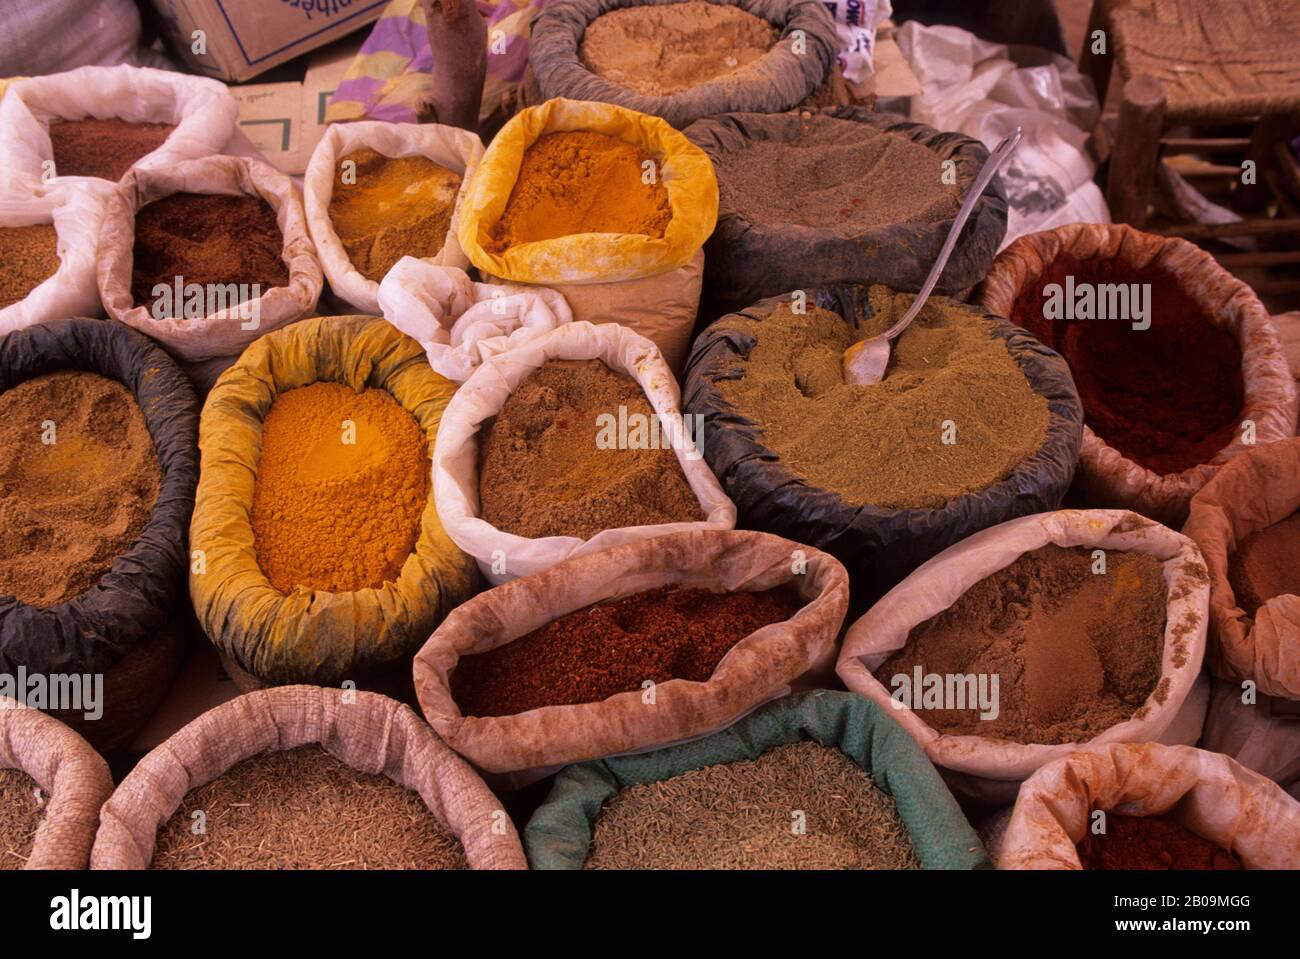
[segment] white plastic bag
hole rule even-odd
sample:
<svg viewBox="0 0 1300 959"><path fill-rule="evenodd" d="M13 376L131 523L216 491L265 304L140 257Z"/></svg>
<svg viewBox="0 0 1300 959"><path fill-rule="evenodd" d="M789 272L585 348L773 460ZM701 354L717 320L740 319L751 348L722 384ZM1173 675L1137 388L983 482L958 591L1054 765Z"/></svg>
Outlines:
<svg viewBox="0 0 1300 959"><path fill-rule="evenodd" d="M378 285L355 269L335 231L328 214L338 163L343 157L367 147L387 157L423 156L461 175L462 182L445 242L439 253L424 262L466 270L470 262L462 250L456 235L460 202L472 174L483 154L484 147L477 135L467 131L437 124L392 123L373 121L331 124L313 152L303 180L304 202L308 226L323 269L333 291L363 313L379 314Z"/></svg>
<svg viewBox="0 0 1300 959"><path fill-rule="evenodd" d="M222 82L168 71L122 65L110 67L90 66L63 73L15 81L0 102L0 187L40 193L47 185L70 181L106 182L94 177L76 177L46 176L45 162L54 160L47 125L51 119L117 118L127 122L176 124L176 128L159 148L138 160L132 170L148 170L186 160L220 153L233 134L239 107Z"/></svg>
<svg viewBox="0 0 1300 959"><path fill-rule="evenodd" d="M0 227L16 227L52 223L57 233L57 250L60 262L56 272L32 289L23 299L0 310L0 335L38 323L78 316L97 317L103 313L96 281L96 250L104 203L104 192L64 185L50 190L42 197L12 197L0 200Z"/></svg>
<svg viewBox="0 0 1300 959"><path fill-rule="evenodd" d="M309 314L315 307L323 286L323 276L306 225L300 195L291 180L264 162L229 156L215 156L166 167L132 170L108 199L99 238L98 261L98 291L108 315L158 340L181 360L193 362L237 354L257 337ZM146 204L178 192L261 196L276 212L277 223L283 238L283 257L289 272L289 285L270 288L253 304L240 304L198 319L179 317L154 318L148 307L134 304L132 285L135 215Z"/></svg>
<svg viewBox="0 0 1300 959"><path fill-rule="evenodd" d="M911 100L910 119L942 130L960 132L979 139L990 149L1019 125L1024 139L999 175L1009 197L1008 224L1003 247L1025 234L1073 222L1110 223L1109 213L1103 195L1092 180L1096 166L1087 151L1087 142L1100 110L1091 84L1067 58L1043 53L1044 62L1018 67L1007 46L985 42L966 30L946 25L927 26L910 20L896 32L896 40L925 91Z"/></svg>
<svg viewBox="0 0 1300 959"><path fill-rule="evenodd" d="M1144 743L1095 746L1072 753L1043 766L1023 784L996 857L998 869L1081 869L1076 846L1087 832L1094 809L1134 816L1172 814L1185 828L1235 854L1248 869L1300 869L1300 805L1276 785L1225 756L1191 747Z"/></svg>
<svg viewBox="0 0 1300 959"><path fill-rule="evenodd" d="M991 737L944 735L927 724L921 713L901 705L872 673L895 651L904 647L912 629L951 606L974 584L1009 565L1025 553L1051 543L1063 547L1082 546L1147 553L1161 560L1169 597L1160 684L1167 682L1162 703L1155 692L1133 717L1100 733L1090 743L1143 742L1176 736L1191 744L1197 740L1205 715L1206 697L1194 694L1205 652L1209 594L1208 580L1201 554L1191 539L1133 513L1120 510L1063 510L1023 517L986 529L952 546L918 568L848 629L836 671L849 689L873 700L903 725L945 772L945 779L958 793L995 802L1011 802L1018 784L1043 765L1078 748L1077 744L1023 744ZM1195 715L1179 716L1185 704Z"/></svg>
<svg viewBox="0 0 1300 959"><path fill-rule="evenodd" d="M463 383L482 362L573 320L564 296L545 287L474 283L464 271L408 256L399 260L378 287L378 308L386 320L425 347L432 369L454 382Z"/></svg>
<svg viewBox="0 0 1300 959"><path fill-rule="evenodd" d="M1213 684L1209 709L1200 744L1202 748L1225 754L1244 766L1274 781L1291 792L1300 789L1300 708L1292 701L1267 697L1251 689L1251 702L1244 702L1244 683L1217 679Z"/></svg>
<svg viewBox="0 0 1300 959"><path fill-rule="evenodd" d="M447 533L461 550L474 556L486 578L495 585L542 571L565 559L609 547L691 529L733 529L737 511L706 464L688 440L673 443L677 459L707 518L703 521L608 529L585 541L572 535L530 539L502 531L479 518L478 471L478 434L483 423L497 414L516 387L532 372L550 360L601 360L612 370L629 375L639 383L664 425L665 436L684 438L679 388L657 347L647 339L618 324L567 323L510 351L488 358L458 390L444 412L435 443L434 488L439 517Z"/></svg>
<svg viewBox="0 0 1300 959"><path fill-rule="evenodd" d="M845 79L850 83L858 84L867 81L874 73L873 56L877 31L880 25L892 15L891 0L842 0L825 4L835 22L840 45L838 60Z"/></svg>

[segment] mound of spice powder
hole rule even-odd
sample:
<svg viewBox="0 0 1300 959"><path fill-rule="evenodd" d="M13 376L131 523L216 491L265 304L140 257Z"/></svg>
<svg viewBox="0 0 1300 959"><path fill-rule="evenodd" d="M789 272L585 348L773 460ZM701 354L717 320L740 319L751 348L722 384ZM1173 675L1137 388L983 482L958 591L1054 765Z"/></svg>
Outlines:
<svg viewBox="0 0 1300 959"><path fill-rule="evenodd" d="M1288 517L1247 537L1230 557L1228 574L1238 605L1252 618L1268 600L1282 595L1300 595L1300 513L1294 513Z"/></svg>
<svg viewBox="0 0 1300 959"><path fill-rule="evenodd" d="M18 769L0 769L0 870L14 870L24 868L32 852L35 836L44 815L47 801L38 800L38 786L32 778Z"/></svg>
<svg viewBox="0 0 1300 959"><path fill-rule="evenodd" d="M239 763L214 781L190 791L170 819L158 831L152 869L425 869L448 870L468 868L462 845L422 802L419 795L384 776L358 772L315 745L259 755Z"/></svg>
<svg viewBox="0 0 1300 959"><path fill-rule="evenodd" d="M837 231L847 236L894 224L939 222L954 217L960 202L959 186L945 184L939 155L905 137L880 131L863 123L816 115L802 122L798 136L788 140L756 140L740 150L721 155L715 162L722 202L753 223L790 224Z"/></svg>
<svg viewBox="0 0 1300 959"><path fill-rule="evenodd" d="M240 285L240 296L251 300L254 283L260 288L259 297L274 287L288 285L290 275L283 257L284 243L274 209L259 196L177 193L147 204L136 213L132 289L135 304L155 309L154 286L161 284L173 290L178 275L185 285Z"/></svg>
<svg viewBox="0 0 1300 959"><path fill-rule="evenodd" d="M368 279L379 283L403 255L424 258L436 256L446 243L462 176L423 156L388 157L368 148L350 154L339 161L328 211L329 218L354 267Z"/></svg>
<svg viewBox="0 0 1300 959"><path fill-rule="evenodd" d="M338 593L376 587L397 580L420 535L422 515L430 500L430 461L425 435L415 418L382 389L358 391L338 383L320 382L279 394L264 420L251 519L258 562L274 587L286 594L298 587Z"/></svg>
<svg viewBox="0 0 1300 959"><path fill-rule="evenodd" d="M598 702L625 691L640 690L644 682L662 683L677 678L700 683L708 680L728 650L757 629L791 618L805 603L788 587L758 592L714 593L704 589L663 587L571 612L534 631L487 652L461 657L450 677L452 695L464 716L508 716L543 707Z"/></svg>
<svg viewBox="0 0 1300 959"><path fill-rule="evenodd" d="M807 741L771 748L756 759L708 766L666 780L627 787L608 800L597 817L586 869L920 869L920 862L892 797L874 784L869 774L837 749Z"/></svg>
<svg viewBox="0 0 1300 959"><path fill-rule="evenodd" d="M719 390L735 410L759 426L766 446L813 487L833 491L852 504L896 508L942 507L953 497L980 490L1004 479L1043 443L1049 418L1047 400L1034 392L1016 361L982 316L946 298L931 298L916 319L892 346L892 358L885 379L871 387L845 383L841 366L844 350L858 340L884 330L910 304L910 296L896 296L882 286L871 288L872 318L858 331L833 312L810 306L802 316L783 303L764 319L728 318L735 330L754 339L752 350L735 364L735 377L720 379ZM948 422L956 432L944 433Z"/></svg>
<svg viewBox="0 0 1300 959"><path fill-rule="evenodd" d="M1142 817L1106 812L1106 831L1101 834L1086 833L1076 847L1084 870L1239 870L1244 868L1240 860L1231 852L1189 830L1168 814Z"/></svg>
<svg viewBox="0 0 1300 959"><path fill-rule="evenodd" d="M56 227L47 223L17 227L0 227L0 262L4 268L0 272L0 309L22 300L37 286L56 272L60 265Z"/></svg>
<svg viewBox="0 0 1300 959"><path fill-rule="evenodd" d="M1209 461L1233 440L1243 409L1242 354L1234 334L1214 324L1211 317L1172 277L1155 267L1137 271L1116 260L1082 260L1064 253L1016 301L1010 317L1068 360L1083 406L1086 423L1101 439L1138 464L1160 474L1174 474ZM1079 284L1150 284L1149 329L1133 329L1134 319L1046 320L1049 284L1065 285L1069 276Z"/></svg>
<svg viewBox="0 0 1300 959"><path fill-rule="evenodd" d="M671 94L736 73L762 57L778 40L778 31L770 22L735 6L691 0L663 5L626 7L604 13L588 25L578 50L582 63L596 75L635 92L655 96Z"/></svg>
<svg viewBox="0 0 1300 959"><path fill-rule="evenodd" d="M122 384L95 374L78 371L60 371L23 382L0 395L0 593L43 608L66 602L91 588L111 567L114 559L126 552L147 524L161 484L161 470L144 417L133 396Z"/></svg>
<svg viewBox="0 0 1300 959"><path fill-rule="evenodd" d="M482 518L497 528L523 537L574 536L585 539L609 528L704 520L703 512L672 448L629 448L602 448L600 417L605 414L618 418L623 407L630 423L635 415L650 419L656 414L638 383L630 377L612 371L599 361L549 361L522 381L481 435L479 492Z"/></svg>
<svg viewBox="0 0 1300 959"><path fill-rule="evenodd" d="M607 135L584 131L545 133L525 151L519 173L500 220L491 227L486 249L497 254L520 244L585 233L641 234L656 238L663 237L672 214L667 190L659 174L649 183L644 182L644 165L655 158L636 146Z"/></svg>
<svg viewBox="0 0 1300 959"><path fill-rule="evenodd" d="M55 121L48 125L56 174L60 176L91 176L116 181L121 179L137 161L160 147L175 129L173 124L133 123L114 118L91 118Z"/></svg>
<svg viewBox="0 0 1300 959"><path fill-rule="evenodd" d="M1106 553L1106 573L1095 573L1092 550L1048 545L1028 553L968 589L952 606L912 630L905 645L875 670L875 677L893 693L897 675L913 681L918 667L924 675L998 677L997 717L982 719L978 704L967 702L968 708L931 708L914 693L912 705L921 719L943 734L984 736L1026 743L1059 744L1084 741L1131 717L1153 693L1163 703L1160 677L1168 592L1159 561L1149 555L1119 551Z"/></svg>

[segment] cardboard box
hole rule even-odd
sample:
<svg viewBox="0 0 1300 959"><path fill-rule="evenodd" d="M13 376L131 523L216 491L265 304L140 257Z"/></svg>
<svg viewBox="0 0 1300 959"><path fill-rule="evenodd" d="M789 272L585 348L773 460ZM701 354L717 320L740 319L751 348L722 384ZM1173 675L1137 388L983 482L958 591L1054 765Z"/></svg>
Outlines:
<svg viewBox="0 0 1300 959"><path fill-rule="evenodd" d="M228 82L249 79L275 66L328 43L379 18L388 0L151 0L161 19L160 27L172 53L205 74ZM204 53L195 52L196 31L200 31Z"/></svg>

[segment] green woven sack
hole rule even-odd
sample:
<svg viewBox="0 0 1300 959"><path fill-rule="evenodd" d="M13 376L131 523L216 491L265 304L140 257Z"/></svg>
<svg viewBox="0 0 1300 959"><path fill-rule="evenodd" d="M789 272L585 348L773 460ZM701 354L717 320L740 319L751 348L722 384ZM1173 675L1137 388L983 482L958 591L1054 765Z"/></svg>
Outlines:
<svg viewBox="0 0 1300 959"><path fill-rule="evenodd" d="M667 779L704 766L753 759L773 747L809 739L837 748L871 774L875 785L892 795L924 869L976 869L991 868L984 847L929 759L903 728L866 699L850 693L819 690L790 696L763 707L724 730L700 739L641 754L571 765L560 772L545 803L537 809L525 829L525 849L532 869L580 869L586 860L596 818L605 802L622 788Z"/></svg>

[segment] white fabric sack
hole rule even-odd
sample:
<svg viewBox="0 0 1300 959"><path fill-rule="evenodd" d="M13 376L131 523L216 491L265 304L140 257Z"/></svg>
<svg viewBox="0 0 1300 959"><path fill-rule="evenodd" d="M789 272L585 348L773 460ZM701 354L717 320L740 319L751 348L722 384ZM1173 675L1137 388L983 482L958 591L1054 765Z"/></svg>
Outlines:
<svg viewBox="0 0 1300 959"><path fill-rule="evenodd" d="M1225 754L1244 766L1274 781L1290 792L1300 788L1300 712L1293 701L1273 698L1254 692L1254 703L1243 703L1243 683L1227 680L1215 680L1200 746L1205 749Z"/></svg>
<svg viewBox="0 0 1300 959"><path fill-rule="evenodd" d="M56 177L44 183L44 163L53 159L47 124L52 119L117 118L130 123L164 123L177 125L162 146L138 160L132 170L148 170L194 158L218 154L234 133L239 107L222 82L169 71L122 65L110 67L90 66L63 73L21 80L10 85L0 104L0 187L41 192L46 185L68 181L107 182L93 177Z"/></svg>
<svg viewBox="0 0 1300 959"><path fill-rule="evenodd" d="M1188 537L1124 510L1064 510L1023 517L986 529L952 546L918 568L848 629L836 671L849 689L878 703L921 744L954 790L973 798L1006 803L1014 798L1017 786L1038 768L1078 748L1078 744L1023 744L991 737L943 735L924 721L924 713L902 706L871 672L905 645L912 629L948 608L975 583L1004 568L1024 554L1048 544L1147 553L1161 560L1169 597L1161 672L1168 685L1163 703L1153 694L1133 717L1100 733L1090 743L1143 742L1174 736L1195 743L1204 720L1206 697L1192 694L1199 677L1205 650L1209 595L1208 579L1199 549ZM1200 715L1179 716L1185 702Z"/></svg>
<svg viewBox="0 0 1300 959"><path fill-rule="evenodd" d="M1138 817L1171 813L1184 827L1234 853L1248 869L1300 869L1300 805L1277 785L1223 755L1189 747L1148 743L1093 746L1046 764L1024 783L994 862L999 869L1081 869L1076 847L1089 827L1093 809Z"/></svg>
<svg viewBox="0 0 1300 959"><path fill-rule="evenodd" d="M1074 222L1110 223L1109 211L1099 187L1092 180L1096 168L1086 146L1100 111L1091 83L1068 58L1044 53L1045 63L1019 67L1007 46L985 42L969 32L950 25L926 26L917 21L907 21L894 36L925 92L912 98L909 119L943 130L959 132L977 138L991 149L1017 126L1022 127L1023 139L999 176L1009 196L1008 225L1002 247L1022 235Z"/></svg>
<svg viewBox="0 0 1300 959"><path fill-rule="evenodd" d="M308 226L326 277L335 293L362 312L376 316L380 311L377 297L379 284L367 278L353 267L329 217L328 211L339 161L350 154L367 147L389 158L420 155L462 175L462 181L444 245L435 256L423 262L466 270L469 262L456 237L460 202L472 174L484 152L483 144L477 135L457 128L436 124L394 123L373 121L331 124L313 151L303 182L304 200Z"/></svg>
<svg viewBox="0 0 1300 959"><path fill-rule="evenodd" d="M214 156L156 169L131 171L108 199L100 233L98 256L98 291L108 315L154 338L182 361L194 362L236 354L261 335L313 312L323 287L323 277L305 221L300 195L291 180L264 162L229 156ZM135 214L146 204L178 192L259 196L273 208L284 243L282 257L288 267L289 285L267 289L258 300L255 319L248 304L234 306L199 319L179 317L154 318L146 306L137 306L131 293Z"/></svg>
<svg viewBox="0 0 1300 959"><path fill-rule="evenodd" d="M378 288L378 306L385 320L424 346L432 368L442 376L461 384L488 358L507 351L572 320L572 314L562 294L545 287L474 283L462 269L432 265L428 261L407 256L398 261Z"/></svg>
<svg viewBox="0 0 1300 959"><path fill-rule="evenodd" d="M103 314L96 279L96 251L99 227L103 216L104 196L103 191L65 186L50 190L42 197L11 197L0 200L0 227L16 227L52 223L57 233L57 250L60 262L56 272L32 289L23 299L0 310L0 335L38 323L78 316L97 317Z"/></svg>
<svg viewBox="0 0 1300 959"><path fill-rule="evenodd" d="M479 427L501 410L510 394L532 372L550 360L602 360L611 370L629 375L638 382L663 423L665 437L684 437L679 388L655 344L618 324L566 323L515 348L485 360L453 397L444 412L435 443L434 490L440 521L458 547L476 558L485 576L494 586L544 570L565 559L622 544L694 529L733 529L737 511L702 458L686 440L674 443L675 452L689 485L699 501L707 520L606 530L587 540L565 535L530 539L501 531L479 518L478 471Z"/></svg>

